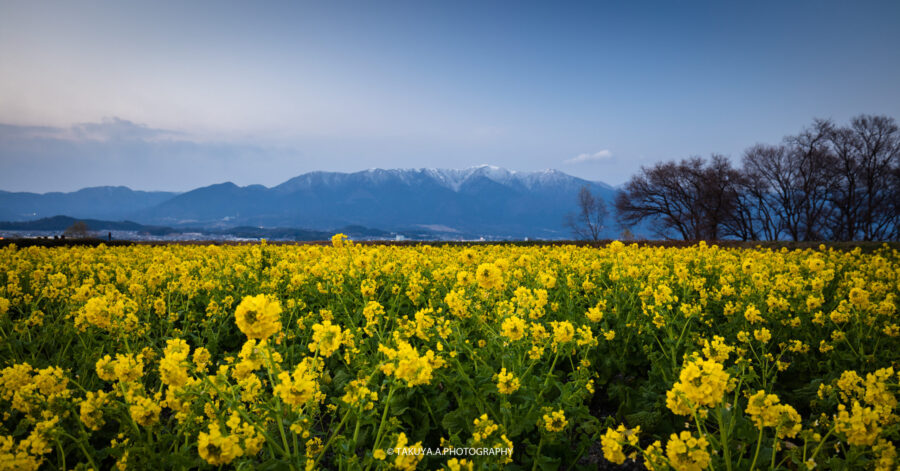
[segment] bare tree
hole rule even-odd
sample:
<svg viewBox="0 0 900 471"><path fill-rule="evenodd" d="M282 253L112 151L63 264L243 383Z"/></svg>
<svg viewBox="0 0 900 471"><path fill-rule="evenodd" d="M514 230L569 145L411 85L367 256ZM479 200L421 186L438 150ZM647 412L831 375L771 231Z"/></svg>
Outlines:
<svg viewBox="0 0 900 471"><path fill-rule="evenodd" d="M604 221L607 215L606 205L603 199L598 195L594 195L586 185L581 187L577 196L578 208L577 214L568 214L566 218L566 226L570 228L575 236L580 239L591 240L595 241L600 239L604 225Z"/></svg>
<svg viewBox="0 0 900 471"><path fill-rule="evenodd" d="M884 240L892 237L900 220L896 208L896 203L899 196L895 170L900 164L900 131L894 119L884 116L861 115L853 118L848 127L832 129L828 137L837 164L833 167L833 183L830 188L829 198L834 210L830 223L833 229L833 237L842 240Z"/></svg>
<svg viewBox="0 0 900 471"><path fill-rule="evenodd" d="M829 121L817 120L814 125L795 136L786 137L783 145L776 146L758 145L746 150L743 159L744 186L741 190L741 199L750 209L754 225L760 237L770 240L778 240L784 235L793 240L815 240L824 238L829 232L827 222L833 211L829 201L829 192L834 180L832 169L835 165L835 158L828 144L833 127Z"/></svg>
<svg viewBox="0 0 900 471"><path fill-rule="evenodd" d="M617 217L623 225L630 226L646 221L653 221L657 226L657 233L662 237L671 238L673 234L685 240L717 239L724 235L723 230L726 222L738 207L738 184L741 178L740 173L732 168L728 160L720 155L713 155L708 163L698 157L683 160L679 162L661 162L649 168L645 167L625 185L624 191L620 192L616 200Z"/></svg>
<svg viewBox="0 0 900 471"><path fill-rule="evenodd" d="M837 165L832 170L835 175L835 183L829 191L829 198L833 208L829 224L832 238L838 240L853 240L858 237L860 221L858 217L863 199L863 191L860 179L858 156L856 151L859 146L858 139L854 132L848 128L834 128L829 137Z"/></svg>
<svg viewBox="0 0 900 471"><path fill-rule="evenodd" d="M828 120L817 120L797 134L785 137L781 145L757 145L744 152L741 169L734 169L726 158L715 154L707 161L697 158L659 163L649 168L644 168L627 183L616 199L617 218L625 227L647 221L655 223L660 237L678 237L691 240L727 238L779 240L785 238L800 241L832 239L845 240L884 240L900 238L900 127L891 117L862 115L853 118L848 126L838 127Z"/></svg>
<svg viewBox="0 0 900 471"><path fill-rule="evenodd" d="M784 232L790 232L789 228L795 226L800 217L800 204L793 189L796 174L798 173L786 147L782 145L777 146L757 145L745 151L743 159L743 172L746 178L746 184L743 189L747 203L752 206L754 224L758 229L761 238L768 240L779 240Z"/></svg>
<svg viewBox="0 0 900 471"><path fill-rule="evenodd" d="M693 207L695 198L691 197L692 191L689 184L683 177L683 172L679 168L689 164L684 160L680 165L674 162L660 162L649 168L643 167L637 175L633 176L617 196L615 203L617 217L621 225L629 227L651 219L657 223L654 228L660 237L670 238L673 232L684 239L696 238L696 226L691 216L695 211Z"/></svg>
<svg viewBox="0 0 900 471"><path fill-rule="evenodd" d="M711 240L717 240L726 235L739 237L745 240L751 239L750 228L745 223L746 209L742 207L740 196L740 188L743 182L743 177L741 173L732 167L730 161L722 155L714 154L704 168L699 176L704 185L700 186L700 208L705 225L705 237Z"/></svg>
<svg viewBox="0 0 900 471"><path fill-rule="evenodd" d="M894 167L889 176L894 197L893 199L893 203L888 206L892 209L894 217L893 230L888 237L890 240L900 240L900 163L894 166Z"/></svg>
<svg viewBox="0 0 900 471"><path fill-rule="evenodd" d="M737 192L733 210L731 214L727 215L723 222L722 235L725 237L735 237L741 240L748 241L755 241L764 238L760 223L758 225L757 208L758 200L752 194L747 191L749 187L748 182L743 173L740 173L740 180L736 182Z"/></svg>
<svg viewBox="0 0 900 471"><path fill-rule="evenodd" d="M813 125L795 136L786 137L782 146L755 146L746 152L743 162L748 184L743 191L743 197L753 202L755 223L765 239L780 239L783 235L793 240L882 240L894 237L898 224L897 200L900 196L896 169L900 162L900 133L893 119L881 116L858 116L852 120L850 126L838 127L828 120L816 120Z"/></svg>
<svg viewBox="0 0 900 471"><path fill-rule="evenodd" d="M829 147L827 139L833 128L832 122L825 120L816 120L813 126L804 130L796 136L789 136L786 141L793 170L792 179L791 197L798 211L797 216L791 223L788 228L793 240L821 240L827 238L828 234L827 222L833 213L829 200L828 193L834 181L833 169L836 164L834 156Z"/></svg>

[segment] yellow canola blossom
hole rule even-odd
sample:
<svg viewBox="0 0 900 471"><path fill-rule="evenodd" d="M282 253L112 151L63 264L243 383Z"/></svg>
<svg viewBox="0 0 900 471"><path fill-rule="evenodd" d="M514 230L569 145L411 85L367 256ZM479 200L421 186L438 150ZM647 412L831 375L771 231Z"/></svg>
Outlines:
<svg viewBox="0 0 900 471"><path fill-rule="evenodd" d="M501 394L511 394L520 388L520 381L512 373L508 373L506 368L502 368L500 373L496 374L497 385L498 389Z"/></svg>
<svg viewBox="0 0 900 471"><path fill-rule="evenodd" d="M105 422L103 418L103 409L110 401L109 394L103 391L88 391L80 406L80 418L83 424L90 429L95 431L99 430L103 426Z"/></svg>
<svg viewBox="0 0 900 471"><path fill-rule="evenodd" d="M504 284L502 271L498 266L492 263L486 263L479 265L476 271L476 281L481 288L487 290L499 290L503 288Z"/></svg>
<svg viewBox="0 0 900 471"><path fill-rule="evenodd" d="M745 411L751 418L754 423L758 428L769 427L775 428L777 437L795 437L800 431L802 426L800 416L792 406L785 404L781 404L777 395L769 394L761 390L749 397L747 406Z"/></svg>
<svg viewBox="0 0 900 471"><path fill-rule="evenodd" d="M394 453L395 457L392 464L393 469L408 471L412 471L416 469L424 457L422 453L422 442L417 442L414 444L409 444L408 439L405 433L401 432L398 436L394 448Z"/></svg>
<svg viewBox="0 0 900 471"><path fill-rule="evenodd" d="M298 407L314 400L320 400L323 398L320 392L318 380L322 366L320 362L312 358L306 357L296 367L292 373L285 371L280 373L278 376L279 383L275 386L274 391L281 399L285 403L293 407Z"/></svg>
<svg viewBox="0 0 900 471"><path fill-rule="evenodd" d="M223 435L218 424L211 423L208 428L208 432L200 432L198 438L198 450L200 457L210 464L216 466L225 465L230 463L236 458L242 456L244 452L240 445L240 440L238 436L234 435Z"/></svg>
<svg viewBox="0 0 900 471"><path fill-rule="evenodd" d="M324 357L329 357L340 348L342 341L342 330L340 326L333 325L330 321L326 320L321 323L313 324L313 341L309 345L310 351L315 352Z"/></svg>
<svg viewBox="0 0 900 471"><path fill-rule="evenodd" d="M672 467L678 471L698 471L708 468L710 461L710 455L707 449L710 443L703 437L694 437L692 433L688 431L683 431L679 434L672 434L669 439L666 445L666 455Z"/></svg>
<svg viewBox="0 0 900 471"><path fill-rule="evenodd" d="M882 429L879 423L879 419L878 415L872 408L863 406L858 402L854 402L850 411L841 403L838 407L838 413L835 419L837 431L845 435L849 444L861 446L870 446L875 442Z"/></svg>
<svg viewBox="0 0 900 471"><path fill-rule="evenodd" d="M634 447L638 445L638 436L640 432L640 426L630 430L623 425L619 425L616 429L609 428L601 438L601 442L602 450L606 459L616 464L623 464L626 458L623 445L627 444Z"/></svg>
<svg viewBox="0 0 900 471"><path fill-rule="evenodd" d="M699 407L713 408L721 402L726 392L733 389L729 373L725 371L722 364L712 360L694 359L684 365L679 375L679 380L667 393L667 406L675 413L681 415L689 415Z"/></svg>
<svg viewBox="0 0 900 471"><path fill-rule="evenodd" d="M280 317L282 310L280 303L276 300L266 295L258 295L256 296L248 296L242 299L235 312L235 318L238 328L250 339L264 340L280 331L282 327Z"/></svg>
<svg viewBox="0 0 900 471"><path fill-rule="evenodd" d="M109 247L0 247L0 469L144 469L169 452L173 462L242 468L293 465L299 469L432 468L467 469L506 464L525 470L551 459L568 468L597 441L607 459L618 464L634 458L650 469L718 469L750 467L761 436L757 467L822 469L841 463L873 469L897 469L900 327L900 252L893 246L853 248L745 249L702 243L682 247L613 243L606 246L484 244L396 246L355 244L339 233L331 244L140 245ZM448 434L441 445L519 448L511 457L425 458L386 454L393 445L421 452L419 440ZM612 401L623 423L605 429L607 418L597 415L597 401ZM791 394L790 387L811 382L821 384L817 397ZM666 409L652 407L665 398Z"/></svg>
<svg viewBox="0 0 900 471"><path fill-rule="evenodd" d="M522 339L525 335L527 327L527 323L521 318L514 316L502 320L501 329L501 334L511 341L516 341Z"/></svg>
<svg viewBox="0 0 900 471"><path fill-rule="evenodd" d="M389 361L381 366L381 371L388 375L391 375L406 382L409 387L430 383L434 370L444 366L444 360L435 354L432 350L428 350L424 355L420 355L416 349L406 341L399 340L396 348L390 348L379 344L379 352L383 353Z"/></svg>
<svg viewBox="0 0 900 471"><path fill-rule="evenodd" d="M565 429L568 425L568 421L563 410L555 410L557 411L552 411L546 414L542 417L544 429L549 432L559 432Z"/></svg>

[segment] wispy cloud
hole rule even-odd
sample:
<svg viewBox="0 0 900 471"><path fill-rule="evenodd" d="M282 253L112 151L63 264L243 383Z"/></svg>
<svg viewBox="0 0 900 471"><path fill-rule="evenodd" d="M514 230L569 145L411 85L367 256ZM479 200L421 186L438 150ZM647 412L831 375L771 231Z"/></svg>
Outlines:
<svg viewBox="0 0 900 471"><path fill-rule="evenodd" d="M156 128L119 118L108 118L99 122L81 123L63 127L39 126L23 126L0 123L0 190L41 192L56 191L72 191L91 186L122 185L135 189L181 191L210 184L231 181L242 185L258 183L272 185L283 182L286 175L295 175L322 165L294 148L268 146L249 141L227 141L199 139L192 134Z"/></svg>
<svg viewBox="0 0 900 471"><path fill-rule="evenodd" d="M604 149L594 153L583 153L573 158L569 159L564 162L567 164L577 164L589 162L601 161L606 160L611 158L613 154L608 150Z"/></svg>
<svg viewBox="0 0 900 471"><path fill-rule="evenodd" d="M19 126L0 123L0 139L4 140L23 139L53 139L75 141L154 141L162 139L185 139L189 137L180 131L152 128L146 125L115 117L103 118L100 122L86 123L78 123L68 127L32 126Z"/></svg>
<svg viewBox="0 0 900 471"><path fill-rule="evenodd" d="M129 140L137 139L140 140L153 140L162 138L185 137L183 133L176 131L152 128L146 125L115 117L110 118L104 118L100 123L82 123L72 126L71 130L76 136L80 138L100 140L114 140L118 139Z"/></svg>

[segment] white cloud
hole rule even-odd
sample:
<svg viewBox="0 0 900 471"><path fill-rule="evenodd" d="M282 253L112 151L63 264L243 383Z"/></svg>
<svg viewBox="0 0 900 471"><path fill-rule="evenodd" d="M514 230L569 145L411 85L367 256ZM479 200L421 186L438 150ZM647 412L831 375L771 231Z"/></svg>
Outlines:
<svg viewBox="0 0 900 471"><path fill-rule="evenodd" d="M0 123L0 139L15 140L42 139L65 140L76 142L93 141L153 141L163 139L189 140L187 135L182 132L164 129L151 128L146 125L115 117L104 118L99 122L89 122L79 123L66 127L40 126L25 126Z"/></svg>
<svg viewBox="0 0 900 471"><path fill-rule="evenodd" d="M565 161L566 164L576 164L606 160L611 158L613 154L608 150L604 149L594 153L583 153L571 159Z"/></svg>
<svg viewBox="0 0 900 471"><path fill-rule="evenodd" d="M76 138L106 141L113 140L151 140L163 138L171 138L177 136L183 136L180 132L162 129L151 128L146 125L115 117L101 119L103 120L98 123L81 123L73 125L70 130Z"/></svg>

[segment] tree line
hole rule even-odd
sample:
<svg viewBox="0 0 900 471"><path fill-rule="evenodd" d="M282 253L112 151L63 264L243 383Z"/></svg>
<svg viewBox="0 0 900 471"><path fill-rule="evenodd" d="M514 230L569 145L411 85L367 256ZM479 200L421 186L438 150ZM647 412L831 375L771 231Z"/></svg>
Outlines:
<svg viewBox="0 0 900 471"><path fill-rule="evenodd" d="M707 159L696 157L658 163L650 167L644 167L624 185L615 200L615 216L620 225L627 228L642 224L652 226L660 237L690 240L715 240L719 239L808 241L812 240L871 241L900 239L900 131L895 119L885 116L859 115L842 127L829 120L815 120L812 125L774 145L758 144L745 151L738 166L722 155L715 154Z"/></svg>

